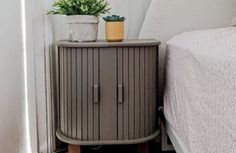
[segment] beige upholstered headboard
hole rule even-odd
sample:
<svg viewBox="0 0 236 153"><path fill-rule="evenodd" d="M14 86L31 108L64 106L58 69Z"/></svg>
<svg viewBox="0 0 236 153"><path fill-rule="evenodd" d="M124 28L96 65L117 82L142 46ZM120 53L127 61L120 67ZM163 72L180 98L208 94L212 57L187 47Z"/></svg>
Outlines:
<svg viewBox="0 0 236 153"><path fill-rule="evenodd" d="M186 31L197 30L201 29L222 27L230 25L234 17L236 17L236 0L152 0L151 4L148 11L140 33L140 38L155 38L159 39L164 42L173 36L179 33Z"/></svg>

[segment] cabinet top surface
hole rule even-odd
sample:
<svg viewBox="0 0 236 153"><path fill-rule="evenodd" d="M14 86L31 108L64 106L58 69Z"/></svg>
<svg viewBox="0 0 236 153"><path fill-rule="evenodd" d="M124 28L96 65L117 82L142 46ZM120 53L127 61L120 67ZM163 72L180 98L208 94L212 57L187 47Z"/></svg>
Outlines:
<svg viewBox="0 0 236 153"><path fill-rule="evenodd" d="M125 40L121 42L108 42L104 40L99 40L95 42L72 42L65 40L58 41L56 44L56 46L69 47L124 47L141 46L157 46L161 44L161 42L153 39L141 39L139 40Z"/></svg>

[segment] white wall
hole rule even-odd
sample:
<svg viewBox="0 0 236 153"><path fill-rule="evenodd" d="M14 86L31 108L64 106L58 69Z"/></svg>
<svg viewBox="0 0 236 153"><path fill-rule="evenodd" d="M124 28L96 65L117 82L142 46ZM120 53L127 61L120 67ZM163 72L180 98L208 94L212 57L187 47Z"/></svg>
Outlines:
<svg viewBox="0 0 236 153"><path fill-rule="evenodd" d="M24 103L25 99L24 94L24 80L23 57L22 37L21 26L21 5L19 0L0 0L0 6L2 6L0 10L0 22L1 20L0 29L0 91L0 153L14 153L25 152L21 149L24 147L24 141L23 137L24 133Z"/></svg>

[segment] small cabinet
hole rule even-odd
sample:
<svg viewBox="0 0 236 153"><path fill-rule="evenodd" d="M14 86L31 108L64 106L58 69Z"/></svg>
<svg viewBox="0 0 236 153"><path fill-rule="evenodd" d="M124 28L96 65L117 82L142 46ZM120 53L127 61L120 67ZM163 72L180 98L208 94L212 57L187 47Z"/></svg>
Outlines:
<svg viewBox="0 0 236 153"><path fill-rule="evenodd" d="M58 98L59 126L57 132L57 137L62 141L70 144L85 145L116 144L128 144L145 142L156 137L159 133L156 123L156 111L158 67L158 46L160 43L154 40L142 40L134 41L131 40L118 43L97 42L89 43L80 43L61 41L57 43L57 61L58 65L57 72L58 79L57 83L58 93Z"/></svg>

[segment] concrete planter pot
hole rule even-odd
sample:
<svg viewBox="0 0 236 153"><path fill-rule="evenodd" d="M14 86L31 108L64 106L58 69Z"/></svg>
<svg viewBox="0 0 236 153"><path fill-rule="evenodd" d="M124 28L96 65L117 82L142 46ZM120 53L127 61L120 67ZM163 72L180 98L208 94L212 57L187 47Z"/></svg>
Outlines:
<svg viewBox="0 0 236 153"><path fill-rule="evenodd" d="M97 39L98 31L98 27L99 19L97 16L87 15L70 15L72 16L67 16L66 19L68 26L68 39L69 41L80 42L89 42L96 41Z"/></svg>

